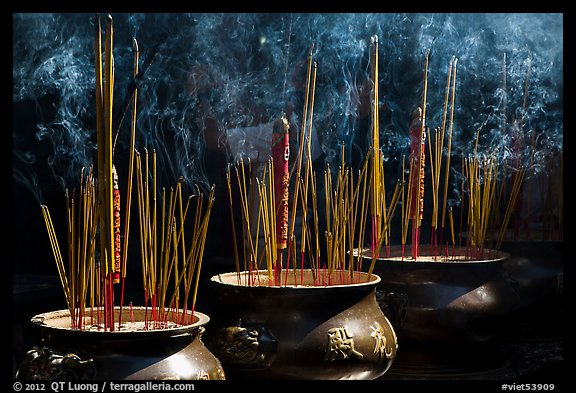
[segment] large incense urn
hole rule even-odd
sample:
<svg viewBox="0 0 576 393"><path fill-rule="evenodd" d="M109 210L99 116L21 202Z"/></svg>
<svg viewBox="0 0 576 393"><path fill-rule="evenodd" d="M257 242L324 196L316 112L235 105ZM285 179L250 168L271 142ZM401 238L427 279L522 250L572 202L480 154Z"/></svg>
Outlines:
<svg viewBox="0 0 576 393"><path fill-rule="evenodd" d="M125 324L113 331L90 327L90 309L86 311L85 322L87 329L72 329L69 310L62 310L36 315L31 322L41 330L42 345L29 350L17 371L16 378L24 380L221 380L226 378L220 362L203 344L201 337L209 320L208 316L199 312L194 312L194 318L191 324L154 328L150 308L137 307L132 310L131 322ZM130 328L130 324L141 326L148 325L147 329ZM124 318L128 319L128 311Z"/></svg>
<svg viewBox="0 0 576 393"><path fill-rule="evenodd" d="M500 247L511 255L503 267L503 273L518 296L518 306L503 325L504 335L517 339L536 340L534 339L545 340L558 339L563 336L563 318L564 313L563 292L563 241L558 239L547 239L535 235L531 238L505 239ZM533 317L538 314L538 318Z"/></svg>
<svg viewBox="0 0 576 393"><path fill-rule="evenodd" d="M403 253L401 247L393 247L382 249L374 264L374 272L382 277L377 290L379 304L392 321L400 340L427 343L434 341L446 342L469 341L485 341L492 338L494 331L489 322L492 317L496 317L508 312L518 299L507 281L498 279L503 266L509 258L509 254L500 251L485 249L480 252L462 247L441 250L422 245L418 257L414 260L408 245ZM372 261L370 250L365 250L363 254L367 264Z"/></svg>
<svg viewBox="0 0 576 393"><path fill-rule="evenodd" d="M213 324L205 343L221 361L229 379L365 380L378 378L388 370L395 358L398 344L394 330L376 302L375 290L381 279L376 275L356 271L349 280L349 272L335 271L330 282L319 283L322 272L317 271L315 276L311 270L290 270L282 271L282 282L278 285L273 284L266 271L260 271L218 274L211 279L216 295L216 309L213 314Z"/></svg>
<svg viewBox="0 0 576 393"><path fill-rule="evenodd" d="M508 275L512 283L521 297L520 309L526 309L543 301L550 305L550 302L558 302L563 292L563 242L559 240L552 240L519 239L515 240L503 240L501 248L512 256L504 264L504 270Z"/></svg>
<svg viewBox="0 0 576 393"><path fill-rule="evenodd" d="M528 228L523 227L516 230L509 230L502 235L499 248L510 256L504 261L501 271L485 285L490 291L493 298L498 298L501 304L506 306L507 317L498 325L501 335L512 337L517 340L525 336L526 339L543 339L547 340L557 338L562 335L560 326L563 313L563 249L562 232L555 230L544 231L539 225L533 225ZM491 235L491 239L497 239L497 235ZM468 233L462 233L466 238ZM538 314L538 318L533 317Z"/></svg>
<svg viewBox="0 0 576 393"><path fill-rule="evenodd" d="M510 312L518 307L518 295L502 272L503 264L510 258L508 253L485 249L480 252L465 248L451 248L441 251L422 244L417 260L411 259L411 249L407 246L403 253L401 247L383 248L374 263L374 272L382 278L377 289L377 299L381 308L391 321L402 345L402 350L387 377L401 376L413 378L444 378L464 374L468 375L487 372L506 366L507 358L495 347L501 323ZM370 250L364 249L365 264L372 263Z"/></svg>

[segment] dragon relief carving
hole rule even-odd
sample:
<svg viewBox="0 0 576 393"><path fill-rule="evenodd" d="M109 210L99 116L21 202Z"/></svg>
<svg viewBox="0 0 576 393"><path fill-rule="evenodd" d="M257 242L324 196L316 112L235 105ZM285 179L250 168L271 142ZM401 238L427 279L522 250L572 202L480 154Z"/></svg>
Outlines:
<svg viewBox="0 0 576 393"><path fill-rule="evenodd" d="M277 341L265 327L249 327L241 326L242 321L239 321L237 325L224 328L219 330L215 339L213 353L224 363L238 365L249 368L260 368L269 367L275 359L277 351Z"/></svg>
<svg viewBox="0 0 576 393"><path fill-rule="evenodd" d="M78 355L71 353L64 355L58 353L46 347L41 348L35 347L28 351L16 374L16 378L22 380L87 380L94 379L96 373L96 369L92 359L82 360Z"/></svg>

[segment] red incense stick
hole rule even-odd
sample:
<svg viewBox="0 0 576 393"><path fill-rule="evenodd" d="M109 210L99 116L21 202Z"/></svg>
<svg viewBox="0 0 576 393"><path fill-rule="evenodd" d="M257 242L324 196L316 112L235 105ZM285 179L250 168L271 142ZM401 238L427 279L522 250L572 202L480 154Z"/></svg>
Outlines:
<svg viewBox="0 0 576 393"><path fill-rule="evenodd" d="M275 196L277 257L276 263L274 269L275 284L280 285L281 278L283 250L287 248L288 232L288 211L289 189L289 158L290 154L289 139L289 124L284 113L274 123L273 127L271 156L273 160Z"/></svg>

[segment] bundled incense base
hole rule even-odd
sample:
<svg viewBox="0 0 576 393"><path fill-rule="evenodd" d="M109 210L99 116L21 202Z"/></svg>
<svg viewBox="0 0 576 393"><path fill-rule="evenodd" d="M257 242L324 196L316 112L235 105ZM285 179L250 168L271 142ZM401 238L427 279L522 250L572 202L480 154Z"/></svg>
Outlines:
<svg viewBox="0 0 576 393"><path fill-rule="evenodd" d="M233 284L252 287L290 287L294 288L305 287L345 286L363 283L376 279L376 275L369 275L365 272L342 270L336 270L330 271L326 268L322 269L305 269L298 268L294 269L284 269L285 274L281 274L281 281L277 282L274 278L270 279L267 270L241 271L233 274L231 273L217 275L214 279L220 282L226 282L233 278Z"/></svg>
<svg viewBox="0 0 576 393"><path fill-rule="evenodd" d="M115 307L115 324L118 329L112 332L108 330L104 324L97 322L96 315L100 314L104 311L102 307L94 308L86 307L86 311L82 324L83 328L80 330L93 333L100 332L119 334L125 332L150 331L150 308L140 306L129 308L129 315L124 317L124 320L120 322L119 317L119 307ZM207 319L203 314L196 312L193 318L187 318L187 323L183 324L179 322L182 315L191 315L191 310L171 309L167 311L167 319L162 323L156 324L154 330L177 329L198 323L199 321ZM70 329L74 330L78 329L71 322L69 310L60 310L42 314L34 318L33 322L39 322L48 327L58 329Z"/></svg>
<svg viewBox="0 0 576 393"><path fill-rule="evenodd" d="M392 246L386 250L381 250L375 259L371 249L367 247L363 249L361 255L368 261L375 261L376 264L390 262L388 261L400 262L434 264L435 263L475 263L490 262L508 257L508 253L495 249L471 247L460 247L446 246L442 248L434 247L430 245L420 245L421 252L415 260L411 255L410 250L411 245L406 247L398 246ZM359 250L354 250L354 256L359 255Z"/></svg>

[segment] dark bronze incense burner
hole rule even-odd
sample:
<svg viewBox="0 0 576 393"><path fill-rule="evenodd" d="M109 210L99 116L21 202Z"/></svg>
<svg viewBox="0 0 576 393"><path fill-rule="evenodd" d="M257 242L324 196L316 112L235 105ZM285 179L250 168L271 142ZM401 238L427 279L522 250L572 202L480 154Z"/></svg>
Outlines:
<svg viewBox="0 0 576 393"><path fill-rule="evenodd" d="M520 308L527 308L544 299L557 301L563 293L563 242L558 240L541 241L533 240L521 240L515 241L507 240L502 243L502 249L511 255L504 265L504 271L507 275L512 285L519 295Z"/></svg>
<svg viewBox="0 0 576 393"><path fill-rule="evenodd" d="M421 245L418 260L411 259L411 249L407 246L403 255L400 247L392 247L388 250L382 249L374 265L374 272L382 278L377 289L378 302L392 323L402 347L392 368L384 378L403 376L422 378L435 377L450 377L456 375L480 373L506 366L507 359L494 347L500 323L505 315L517 306L518 296L502 272L503 265L510 256L506 253L485 249L481 255L473 255L470 249L460 248L448 249L448 258L440 254L439 248L435 250L426 245ZM370 249L364 249L364 266L372 262Z"/></svg>
<svg viewBox="0 0 576 393"><path fill-rule="evenodd" d="M211 278L217 297L217 311L213 314L212 326L206 337L206 345L222 362L229 379L364 379L375 379L387 371L395 358L398 344L394 330L376 302L375 289L381 279L376 274L370 277L365 273L355 273L354 283L328 286L314 286L311 271L297 272L291 269L288 273L288 285L270 286L265 271L251 272L250 279L247 272L219 274ZM250 281L254 282L253 286L245 284Z"/></svg>
<svg viewBox="0 0 576 393"><path fill-rule="evenodd" d="M563 294L563 242L559 240L523 240L505 240L502 244L502 249L510 253L511 257L504 264L502 274L514 292L516 301L515 308L511 310L510 315L502 326L502 335L518 340L531 339L555 340L563 336L563 317L564 313ZM538 314L538 318L533 317Z"/></svg>
<svg viewBox="0 0 576 393"><path fill-rule="evenodd" d="M31 349L26 355L18 370L16 377L23 380L84 380L88 379L107 380L178 380L225 379L224 371L219 361L204 345L201 338L205 326L209 321L209 317L196 311L193 324L168 328L133 331L127 330L106 331L70 329L70 315L68 309L36 315L31 321L41 329L42 346ZM145 308L139 307L133 310L135 321L145 321Z"/></svg>
<svg viewBox="0 0 576 393"><path fill-rule="evenodd" d="M420 257L415 261L410 257L411 247L407 246L403 255L400 247L392 247L388 250L382 249L374 267L374 272L382 278L377 288L379 303L393 324L401 342L419 343L466 341L486 341L492 338L495 329L486 321L509 310L511 299L501 296L512 292L508 282L504 280L493 280L500 272L504 263L509 257L507 253L491 250L484 250L481 256L472 256L471 251L464 248L448 249L448 259L438 251L422 244L420 248ZM365 265L372 262L370 250L366 249L364 253ZM433 261L431 256L437 257ZM512 294L515 300L517 296Z"/></svg>

